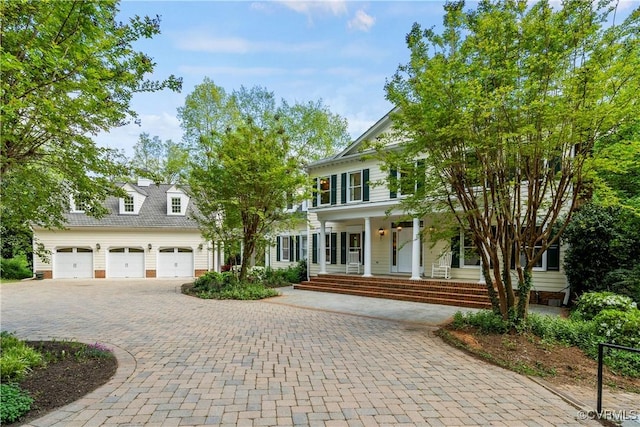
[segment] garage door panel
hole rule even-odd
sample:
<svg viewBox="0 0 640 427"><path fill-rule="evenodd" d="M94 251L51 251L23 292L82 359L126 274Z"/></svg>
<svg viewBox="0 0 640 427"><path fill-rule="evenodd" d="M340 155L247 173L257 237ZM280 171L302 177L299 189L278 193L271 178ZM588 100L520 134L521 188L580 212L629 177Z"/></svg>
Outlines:
<svg viewBox="0 0 640 427"><path fill-rule="evenodd" d="M61 248L56 251L55 258L55 262L53 274L55 278L93 278L93 254L92 250L84 248Z"/></svg>
<svg viewBox="0 0 640 427"><path fill-rule="evenodd" d="M193 277L193 251L188 248L164 248L159 251L158 256L158 260L157 277Z"/></svg>
<svg viewBox="0 0 640 427"><path fill-rule="evenodd" d="M107 276L111 278L140 278L144 277L144 250L137 248L115 248L109 250L108 259L108 267Z"/></svg>

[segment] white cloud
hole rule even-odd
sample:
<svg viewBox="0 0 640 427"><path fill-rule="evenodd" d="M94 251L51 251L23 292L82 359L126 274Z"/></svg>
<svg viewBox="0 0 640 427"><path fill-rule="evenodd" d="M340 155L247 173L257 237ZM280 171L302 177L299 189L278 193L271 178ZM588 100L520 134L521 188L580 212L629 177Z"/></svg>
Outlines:
<svg viewBox="0 0 640 427"><path fill-rule="evenodd" d="M312 14L319 13L325 14L328 13L337 16L343 15L347 13L347 8L346 1L342 0L307 1L299 0L282 0L279 2L286 7L297 12L311 17Z"/></svg>
<svg viewBox="0 0 640 427"><path fill-rule="evenodd" d="M179 36L176 41L176 47L182 50L189 51L213 53L230 53L241 54L257 52L282 53L293 53L308 52L325 49L327 44L323 42L287 43L271 41L252 41L244 38L236 37L219 37L200 31L190 31Z"/></svg>
<svg viewBox="0 0 640 427"><path fill-rule="evenodd" d="M349 29L354 30L367 32L372 28L375 23L376 19L368 14L362 9L359 9L356 13L353 19L350 20L347 25Z"/></svg>
<svg viewBox="0 0 640 427"><path fill-rule="evenodd" d="M236 76L266 76L283 75L291 71L285 68L269 67L231 67L209 66L192 66L184 65L179 67L179 72L181 73L200 76L204 75L205 76L229 75Z"/></svg>
<svg viewBox="0 0 640 427"><path fill-rule="evenodd" d="M137 142L141 133L147 133L151 136L158 136L162 141L171 140L175 142L181 142L183 134L183 130L180 126L178 118L173 114L163 112L159 114L141 114L139 117L140 121L140 125L133 123L112 129L108 132L99 133L95 138L97 145L122 150L123 149L128 158L133 156L133 147Z"/></svg>

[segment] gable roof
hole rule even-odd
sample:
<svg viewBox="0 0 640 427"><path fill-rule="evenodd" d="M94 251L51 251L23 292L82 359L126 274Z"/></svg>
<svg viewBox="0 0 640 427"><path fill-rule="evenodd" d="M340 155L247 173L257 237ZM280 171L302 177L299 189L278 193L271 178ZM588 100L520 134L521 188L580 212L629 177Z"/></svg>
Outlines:
<svg viewBox="0 0 640 427"><path fill-rule="evenodd" d="M392 124L391 115L398 108L393 108L355 140L341 152L331 157L319 160L308 165L308 169L312 169L315 167L321 166L344 159L346 160L355 156L359 156L361 154L360 147L365 142L376 138L390 128Z"/></svg>
<svg viewBox="0 0 640 427"><path fill-rule="evenodd" d="M138 214L119 214L119 197L108 197L103 205L110 211L107 215L99 219L89 216L84 213L66 213L67 227L97 227L120 228L151 228L198 229L198 225L192 216L196 209L191 200L187 207L186 215L167 215L167 191L174 188L174 184L153 184L148 187L141 188L133 184L127 184L146 197Z"/></svg>

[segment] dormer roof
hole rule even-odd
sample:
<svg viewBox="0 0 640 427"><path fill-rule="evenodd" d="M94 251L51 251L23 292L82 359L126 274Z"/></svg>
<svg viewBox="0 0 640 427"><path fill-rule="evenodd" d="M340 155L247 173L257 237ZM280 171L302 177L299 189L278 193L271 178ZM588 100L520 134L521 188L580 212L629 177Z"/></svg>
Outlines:
<svg viewBox="0 0 640 427"><path fill-rule="evenodd" d="M133 183L124 183L119 186L125 191L139 193L139 197L144 197L144 201L136 215L126 214L120 214L120 199L116 197L108 197L104 204L110 213L99 219L80 213L69 213L65 215L68 227L96 227L119 228L164 228L187 229L198 229L197 223L192 217L196 209L193 203L188 204L184 215L167 215L167 202L169 191L175 187L180 193L184 191L172 184L152 184L148 187L141 188Z"/></svg>

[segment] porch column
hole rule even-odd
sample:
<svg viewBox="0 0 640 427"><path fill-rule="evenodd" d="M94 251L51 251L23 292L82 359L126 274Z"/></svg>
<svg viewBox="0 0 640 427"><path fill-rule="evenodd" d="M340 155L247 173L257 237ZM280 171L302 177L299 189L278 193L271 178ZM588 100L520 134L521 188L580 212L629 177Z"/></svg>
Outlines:
<svg viewBox="0 0 640 427"><path fill-rule="evenodd" d="M412 255L412 271L411 280L421 280L420 273L420 222L419 218L413 218Z"/></svg>
<svg viewBox="0 0 640 427"><path fill-rule="evenodd" d="M371 236L371 222L370 217L365 217L365 221L364 230L365 234L364 249L364 272L363 277L372 277L371 268L371 246L372 248L371 241L372 243Z"/></svg>
<svg viewBox="0 0 640 427"><path fill-rule="evenodd" d="M319 274L326 274L326 248L325 225L326 221L322 220L320 222L320 231L319 238L318 247L319 255L318 253L319 269Z"/></svg>

